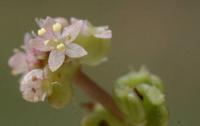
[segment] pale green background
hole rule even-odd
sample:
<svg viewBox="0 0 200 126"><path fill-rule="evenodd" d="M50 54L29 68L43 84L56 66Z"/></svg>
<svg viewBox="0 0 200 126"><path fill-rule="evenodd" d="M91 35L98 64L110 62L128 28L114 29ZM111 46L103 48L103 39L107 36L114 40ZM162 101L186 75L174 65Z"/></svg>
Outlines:
<svg viewBox="0 0 200 126"><path fill-rule="evenodd" d="M108 24L113 31L112 50L109 62L103 64L95 68L89 67L85 69L89 75L105 87L110 90L115 79L128 71L130 67L137 68L144 64L153 72L158 74L162 77L166 84L168 104L170 111L170 126L195 126L200 125L199 120L200 108L200 85L199 81L200 75L199 71L200 59L200 2L197 0L166 0L154 1L148 0L144 1L126 0L75 0L71 1L67 0L39 0L41 1L34 0L30 1L26 0L0 0L0 7L0 71L0 126L79 126L79 122L83 111L80 111L79 103L86 97L81 91L76 89L76 97L68 107L60 110L54 110L46 103L32 104L24 101L18 89L18 79L11 76L7 63L8 58L12 55L12 49L22 44L23 36L25 32L36 28L34 21L34 17L58 16L86 18L96 25L103 25Z"/></svg>

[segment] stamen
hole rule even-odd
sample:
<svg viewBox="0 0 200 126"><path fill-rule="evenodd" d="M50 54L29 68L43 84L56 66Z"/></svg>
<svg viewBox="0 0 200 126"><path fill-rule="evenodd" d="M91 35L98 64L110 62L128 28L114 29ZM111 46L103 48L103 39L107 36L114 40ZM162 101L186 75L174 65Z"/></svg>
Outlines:
<svg viewBox="0 0 200 126"><path fill-rule="evenodd" d="M39 36L43 36L46 32L47 31L43 28L42 28L38 30L38 34Z"/></svg>
<svg viewBox="0 0 200 126"><path fill-rule="evenodd" d="M56 47L58 50L63 51L65 49L65 45L62 43L58 44Z"/></svg>
<svg viewBox="0 0 200 126"><path fill-rule="evenodd" d="M59 23L57 23L52 26L54 27L52 27L54 32L60 32L62 28L62 25Z"/></svg>

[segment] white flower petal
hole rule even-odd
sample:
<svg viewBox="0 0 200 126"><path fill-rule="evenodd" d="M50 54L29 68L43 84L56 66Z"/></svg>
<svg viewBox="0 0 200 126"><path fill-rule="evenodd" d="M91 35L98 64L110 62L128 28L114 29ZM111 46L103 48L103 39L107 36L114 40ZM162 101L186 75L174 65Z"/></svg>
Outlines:
<svg viewBox="0 0 200 126"><path fill-rule="evenodd" d="M36 18L35 20L38 26L41 28L45 27L49 25L53 25L55 23L54 19L48 16L44 19L42 18Z"/></svg>
<svg viewBox="0 0 200 126"><path fill-rule="evenodd" d="M46 32L45 33L43 36L45 39L53 39L55 37L54 34L52 27L52 25L56 23L56 22L53 18L49 17L46 17L46 19L40 19L36 18L36 22L39 26L41 28L45 29Z"/></svg>
<svg viewBox="0 0 200 126"><path fill-rule="evenodd" d="M81 32L82 35L86 36L90 36L91 34L91 30L90 32L91 29L89 28L93 26L86 20L82 20L83 22L83 24L80 32ZM78 21L79 21L81 20L73 17L71 19L70 17L70 21L72 24Z"/></svg>
<svg viewBox="0 0 200 126"><path fill-rule="evenodd" d="M58 17L54 19L56 20L55 21L59 23L64 27L66 27L69 23L67 22L69 21L62 17Z"/></svg>
<svg viewBox="0 0 200 126"><path fill-rule="evenodd" d="M77 58L87 55L87 51L79 45L74 43L71 43L67 45L66 54L68 56L72 58Z"/></svg>
<svg viewBox="0 0 200 126"><path fill-rule="evenodd" d="M65 53L61 51L56 50L52 50L49 55L49 57L48 61L49 67L52 72L56 71L63 63L65 59Z"/></svg>
<svg viewBox="0 0 200 126"><path fill-rule="evenodd" d="M62 36L66 41L66 43L69 43L75 40L79 34L82 27L83 22L84 21L80 20L76 22L67 27L65 27L63 33L62 32Z"/></svg>
<svg viewBox="0 0 200 126"><path fill-rule="evenodd" d="M27 47L29 47L29 42L32 38L32 35L29 33L25 33L24 37L24 41L25 47L29 48Z"/></svg>
<svg viewBox="0 0 200 126"><path fill-rule="evenodd" d="M14 75L23 73L28 71L28 65L26 61L26 57L25 53L19 51L17 52L9 59L8 63L11 68L12 68L12 72Z"/></svg>
<svg viewBox="0 0 200 126"><path fill-rule="evenodd" d="M30 40L30 43L31 47L43 52L46 52L51 50L47 45L46 47L44 43L45 39L38 37L37 38Z"/></svg>
<svg viewBox="0 0 200 126"><path fill-rule="evenodd" d="M72 17L71 16L70 21L72 24L80 20L74 17Z"/></svg>
<svg viewBox="0 0 200 126"><path fill-rule="evenodd" d="M95 32L94 36L97 38L108 39L112 38L112 31L108 29L108 26L103 26L95 28Z"/></svg>

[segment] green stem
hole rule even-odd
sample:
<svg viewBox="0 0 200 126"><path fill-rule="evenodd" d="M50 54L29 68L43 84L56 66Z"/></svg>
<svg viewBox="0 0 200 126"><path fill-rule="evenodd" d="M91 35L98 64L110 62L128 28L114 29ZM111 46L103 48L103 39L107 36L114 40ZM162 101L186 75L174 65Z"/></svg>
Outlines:
<svg viewBox="0 0 200 126"><path fill-rule="evenodd" d="M123 114L119 109L113 99L112 96L100 87L92 80L85 74L80 70L79 70L76 75L75 80L75 84L81 88L83 90L91 97L100 103L111 113L119 120L122 122L123 122Z"/></svg>

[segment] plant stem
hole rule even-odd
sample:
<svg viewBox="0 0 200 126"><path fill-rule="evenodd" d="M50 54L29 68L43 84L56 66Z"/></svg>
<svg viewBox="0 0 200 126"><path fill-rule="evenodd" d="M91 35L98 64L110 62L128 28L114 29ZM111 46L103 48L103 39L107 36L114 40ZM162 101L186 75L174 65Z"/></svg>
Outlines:
<svg viewBox="0 0 200 126"><path fill-rule="evenodd" d="M100 87L92 80L85 74L80 70L79 70L76 75L75 78L75 84L85 91L88 95L94 99L99 102L111 113L119 120L123 122L123 114L119 109L113 99L112 96Z"/></svg>

